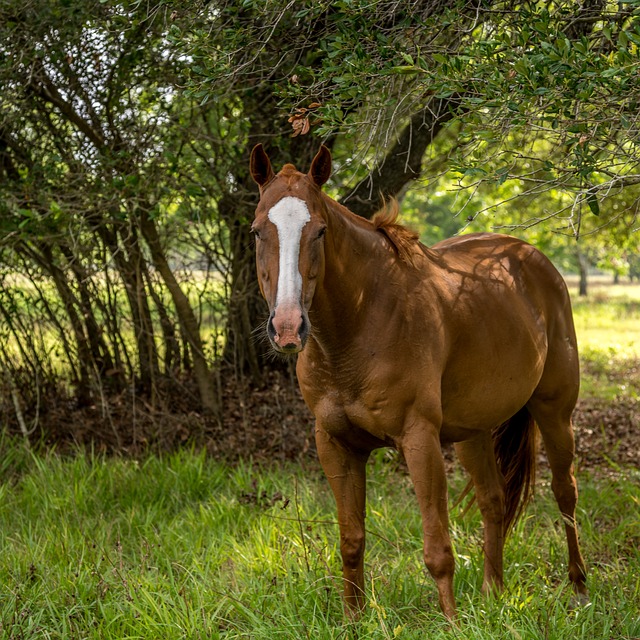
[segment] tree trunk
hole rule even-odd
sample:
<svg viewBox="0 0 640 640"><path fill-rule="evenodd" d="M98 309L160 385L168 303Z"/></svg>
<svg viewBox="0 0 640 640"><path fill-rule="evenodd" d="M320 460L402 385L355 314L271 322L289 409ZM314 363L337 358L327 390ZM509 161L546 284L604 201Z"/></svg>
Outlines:
<svg viewBox="0 0 640 640"><path fill-rule="evenodd" d="M79 297L78 300L93 360L100 375L103 379L106 373L113 378L114 362L111 353L100 328L94 312L91 294L88 289L89 277L81 263L67 246L60 245L60 249L69 267L74 275Z"/></svg>
<svg viewBox="0 0 640 640"><path fill-rule="evenodd" d="M66 333L69 327L61 323L53 310L49 311L52 320L57 326L69 360L75 373L76 397L79 404L83 406L89 404L91 400L93 369L94 362L85 331L81 316L78 312L78 301L67 279L66 273L56 262L51 245L42 241L32 244L21 243L17 249L31 260L38 265L39 269L51 278L64 308L68 320L71 326L72 334L75 341L75 349L68 343ZM41 295L42 300L46 304L45 296Z"/></svg>
<svg viewBox="0 0 640 640"><path fill-rule="evenodd" d="M586 256L579 250L577 251L580 277L579 282L579 297L587 296L588 280L588 269L589 265Z"/></svg>
<svg viewBox="0 0 640 640"><path fill-rule="evenodd" d="M228 308L225 349L223 356L224 361L232 366L238 375L248 374L258 384L262 383L262 367L270 359L270 348L265 339L255 333L268 316L268 308L261 296L255 274L255 247L249 232L249 226L246 220L252 220L253 211L247 210L245 215L240 214L233 222L232 233L232 261L230 267L230 279L231 287ZM238 208L235 204L236 198L228 196L219 203L220 212L238 214Z"/></svg>
<svg viewBox="0 0 640 640"><path fill-rule="evenodd" d="M150 278L148 271L146 274L149 293L157 311L164 344L164 374L170 375L174 367L174 363L180 363L180 346L177 339L175 328L175 324L168 312L166 306L160 296L156 291ZM185 370L190 370L186 367Z"/></svg>
<svg viewBox="0 0 640 640"><path fill-rule="evenodd" d="M56 263L50 246L41 244L39 248L43 266L49 273L54 283L69 319L75 340L77 352L77 369L79 373L79 377L77 381L76 395L78 403L83 407L91 403L93 371L95 365L89 343L84 330L84 325L78 310L78 301L72 290L65 273Z"/></svg>
<svg viewBox="0 0 640 640"><path fill-rule="evenodd" d="M154 332L143 273L147 267L138 245L138 238L134 228L128 227L123 233L116 230L109 229L106 224L96 225L97 231L108 249L112 257L124 286L131 315L138 354L139 377L141 390L152 397L156 395L156 381L159 374L159 366L158 355L154 339Z"/></svg>
<svg viewBox="0 0 640 640"><path fill-rule="evenodd" d="M399 134L396 143L369 175L339 201L353 212L368 219L382 207L385 198L394 197L398 194L413 180L421 176L424 152L442 129L460 110L459 97L453 96L445 99L432 99L425 107L414 114L407 125Z"/></svg>
<svg viewBox="0 0 640 640"><path fill-rule="evenodd" d="M218 394L215 382L207 363L201 338L199 324L188 299L176 279L168 263L154 222L145 211L141 213L140 220L142 232L151 252L154 265L160 274L172 298L176 312L190 347L193 361L193 367L203 408L215 414L219 412Z"/></svg>

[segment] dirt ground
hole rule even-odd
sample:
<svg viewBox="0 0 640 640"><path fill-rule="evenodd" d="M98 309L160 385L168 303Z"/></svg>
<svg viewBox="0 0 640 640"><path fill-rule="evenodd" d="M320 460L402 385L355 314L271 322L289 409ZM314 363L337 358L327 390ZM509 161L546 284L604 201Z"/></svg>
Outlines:
<svg viewBox="0 0 640 640"><path fill-rule="evenodd" d="M192 410L192 395L186 386L172 398L169 406L153 407L148 403L124 393L105 402L81 408L59 398L43 400L31 438L32 442L62 451L89 447L95 451L121 455L143 456L147 451L169 451L185 445L205 447L211 456L232 463L241 458L250 458L258 462L314 460L313 418L305 406L292 376L275 372L259 387L228 377L223 386L224 417L221 422ZM627 397L604 403L600 400L583 400L578 404L574 416L577 455L576 464L579 469L596 469L602 473L617 473L620 467L640 464L640 401ZM20 431L12 416L6 414L0 417L14 435L19 435ZM627 375L635 380L640 380L637 367ZM446 449L445 454L450 462L453 458L453 451ZM541 450L539 461L544 464L544 454ZM27 416L29 424L33 424L34 416Z"/></svg>
<svg viewBox="0 0 640 640"><path fill-rule="evenodd" d="M316 454L313 439L313 419L304 404L297 389L281 378L263 390L256 389L242 399L236 397L229 419L230 429L224 429L209 443L209 447L223 455L236 455L237 451L250 451L252 456L259 459L264 458L294 459L301 456ZM604 406L601 401L591 399L580 401L573 416L576 442L576 466L580 469L597 469L603 473L616 473L619 467L640 465L640 402L629 398L619 398ZM444 451L449 461L455 456L451 448ZM547 461L541 448L539 460L543 465Z"/></svg>

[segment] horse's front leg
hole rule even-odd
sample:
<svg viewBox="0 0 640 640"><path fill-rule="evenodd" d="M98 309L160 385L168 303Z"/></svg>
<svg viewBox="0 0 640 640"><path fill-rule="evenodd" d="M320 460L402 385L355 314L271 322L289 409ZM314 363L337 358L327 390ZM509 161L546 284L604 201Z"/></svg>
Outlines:
<svg viewBox="0 0 640 640"><path fill-rule="evenodd" d="M364 606L364 572L363 567L365 544L366 462L368 458L367 453L353 451L335 439L319 426L316 426L316 441L319 458L336 500L340 533L340 546L343 565L344 593L345 613L353 618L358 616Z"/></svg>
<svg viewBox="0 0 640 640"><path fill-rule="evenodd" d="M401 449L406 461L422 515L424 542L424 561L437 586L440 606L444 614L451 619L456 618L456 608L453 590L454 558L449 533L446 476L438 432L434 425L426 422L412 425L402 438Z"/></svg>

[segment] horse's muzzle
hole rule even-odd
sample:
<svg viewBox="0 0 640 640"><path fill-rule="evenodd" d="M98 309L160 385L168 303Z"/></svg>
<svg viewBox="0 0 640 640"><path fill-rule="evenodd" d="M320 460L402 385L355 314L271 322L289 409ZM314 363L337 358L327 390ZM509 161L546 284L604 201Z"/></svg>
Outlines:
<svg viewBox="0 0 640 640"><path fill-rule="evenodd" d="M300 352L305 346L309 333L309 322L306 313L299 308L282 309L278 308L271 312L267 325L267 334L274 349L280 353L287 354L294 354Z"/></svg>

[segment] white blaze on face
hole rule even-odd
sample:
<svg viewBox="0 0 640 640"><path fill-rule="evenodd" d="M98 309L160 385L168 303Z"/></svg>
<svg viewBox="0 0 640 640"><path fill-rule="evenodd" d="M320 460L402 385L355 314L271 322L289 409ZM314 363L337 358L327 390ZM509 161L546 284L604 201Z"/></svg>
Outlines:
<svg viewBox="0 0 640 640"><path fill-rule="evenodd" d="M284 197L269 210L268 219L276 226L279 240L279 271L276 302L276 307L282 304L300 304L302 284L302 279L298 266L301 236L304 225L310 221L310 214L306 203L301 199L294 197Z"/></svg>

